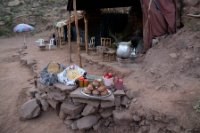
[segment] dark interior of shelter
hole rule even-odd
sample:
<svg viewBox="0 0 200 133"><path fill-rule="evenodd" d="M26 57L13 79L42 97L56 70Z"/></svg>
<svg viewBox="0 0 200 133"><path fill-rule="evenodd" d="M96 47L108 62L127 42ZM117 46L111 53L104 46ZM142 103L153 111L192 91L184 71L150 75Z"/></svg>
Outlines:
<svg viewBox="0 0 200 133"><path fill-rule="evenodd" d="M142 13L141 5L139 0L129 3L128 1L127 7L120 9L123 11L119 11L119 9L113 8L99 9L103 7L108 7L109 3L106 5L93 5L97 7L98 8L94 9L86 6L84 7L85 9L88 20L88 33L90 39L93 35L95 38L95 42L96 46L101 44L100 43L100 38L103 37L108 37L112 38L112 44L113 42L126 41L130 41L133 36L138 35L142 36L143 27L142 18L143 14ZM79 25L80 31L81 41L84 42L84 20L82 19L80 20L79 21ZM72 26L72 40L76 41L76 31L74 23ZM77 9L82 9L81 2L81 0L79 4L77 4ZM122 4L121 4L121 6L127 6ZM111 8L114 5L112 4ZM77 3L79 2L78 0Z"/></svg>

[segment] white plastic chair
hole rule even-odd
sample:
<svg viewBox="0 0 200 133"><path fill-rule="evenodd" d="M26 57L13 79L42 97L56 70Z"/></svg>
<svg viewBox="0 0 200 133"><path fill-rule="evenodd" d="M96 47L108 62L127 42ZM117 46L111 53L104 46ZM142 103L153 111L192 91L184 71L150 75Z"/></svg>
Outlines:
<svg viewBox="0 0 200 133"><path fill-rule="evenodd" d="M49 51L53 45L54 47L54 39L52 39L54 38L50 39L50 43L46 45L50 46L49 47Z"/></svg>
<svg viewBox="0 0 200 133"><path fill-rule="evenodd" d="M39 46L44 46L45 44L44 43L44 39L37 39L39 40L35 41L38 45L39 43Z"/></svg>
<svg viewBox="0 0 200 133"><path fill-rule="evenodd" d="M89 48L94 48L95 46L95 37L93 37L95 36L91 37L89 44Z"/></svg>

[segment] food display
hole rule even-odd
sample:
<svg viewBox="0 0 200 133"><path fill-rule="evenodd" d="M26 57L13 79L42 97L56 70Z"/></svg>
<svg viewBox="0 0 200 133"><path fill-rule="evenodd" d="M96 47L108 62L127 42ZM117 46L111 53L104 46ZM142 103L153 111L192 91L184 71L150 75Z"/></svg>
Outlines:
<svg viewBox="0 0 200 133"><path fill-rule="evenodd" d="M113 84L113 74L109 72L110 73L104 73L103 77L103 81L105 86L112 86Z"/></svg>
<svg viewBox="0 0 200 133"><path fill-rule="evenodd" d="M60 72L60 67L58 63L52 62L50 64L49 62L47 69L48 73L56 73Z"/></svg>
<svg viewBox="0 0 200 133"><path fill-rule="evenodd" d="M82 89L82 93L87 94L87 96L91 96L104 97L109 96L111 93L107 87L103 84L101 84L103 83L97 80L95 80L86 87Z"/></svg>

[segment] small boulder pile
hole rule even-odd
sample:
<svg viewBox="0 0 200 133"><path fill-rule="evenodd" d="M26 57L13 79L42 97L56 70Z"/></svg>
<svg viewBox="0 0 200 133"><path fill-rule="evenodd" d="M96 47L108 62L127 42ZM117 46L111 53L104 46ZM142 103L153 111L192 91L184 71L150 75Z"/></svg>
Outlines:
<svg viewBox="0 0 200 133"><path fill-rule="evenodd" d="M126 95L125 90L117 90L113 92L110 96L100 99L91 98L86 96L81 93L81 88L77 88L77 86L67 86L60 83L56 83L52 86L48 86L38 82L37 84L37 88L32 88L27 91L27 95L30 99L25 103L21 106L20 113L20 117L23 119L31 119L39 116L42 111L48 111L50 107L55 110L60 119L62 119L65 125L70 128L74 130L83 130L92 129L97 130L97 124L103 120L106 120L106 124L108 127L111 123L111 121L116 123L122 119L127 120L129 116L124 117L120 112L125 109L128 108L132 98L131 94Z"/></svg>

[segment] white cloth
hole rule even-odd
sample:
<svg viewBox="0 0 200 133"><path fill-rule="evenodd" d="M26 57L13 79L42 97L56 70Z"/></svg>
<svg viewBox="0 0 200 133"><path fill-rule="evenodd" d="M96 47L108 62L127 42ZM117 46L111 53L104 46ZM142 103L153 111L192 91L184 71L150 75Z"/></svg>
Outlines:
<svg viewBox="0 0 200 133"><path fill-rule="evenodd" d="M72 65L68 67L63 71L61 72L57 75L58 77L58 81L64 84L69 85L75 85L75 80L84 75L85 71L86 70L84 70L78 66L76 65ZM71 72L73 72L71 71L75 72L75 75L71 77L66 76Z"/></svg>

